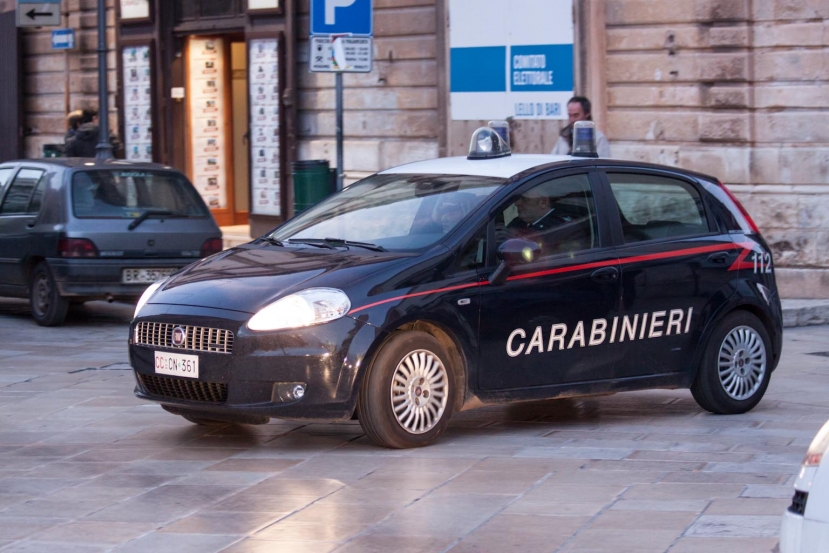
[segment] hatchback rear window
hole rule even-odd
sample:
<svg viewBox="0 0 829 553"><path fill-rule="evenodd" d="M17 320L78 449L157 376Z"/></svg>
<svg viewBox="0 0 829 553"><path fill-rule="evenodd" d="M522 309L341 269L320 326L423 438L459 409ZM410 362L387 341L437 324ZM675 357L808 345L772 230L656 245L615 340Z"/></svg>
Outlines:
<svg viewBox="0 0 829 553"><path fill-rule="evenodd" d="M181 176L174 173L164 172L125 170L96 170L75 173L72 182L72 202L74 215L78 218L110 218L133 219L140 217L146 212L159 212L170 216L189 217L205 217L209 215L206 207L191 184Z"/></svg>

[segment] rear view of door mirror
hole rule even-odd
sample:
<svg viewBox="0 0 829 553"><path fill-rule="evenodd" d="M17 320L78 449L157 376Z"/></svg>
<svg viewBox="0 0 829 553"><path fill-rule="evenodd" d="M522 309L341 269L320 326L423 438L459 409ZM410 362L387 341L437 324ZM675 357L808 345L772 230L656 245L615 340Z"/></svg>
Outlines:
<svg viewBox="0 0 829 553"><path fill-rule="evenodd" d="M504 241L498 248L498 256L501 260L499 265L492 274L489 279L490 284L495 285L500 285L504 283L514 267L521 264L533 262L538 257L540 250L540 246L535 242L528 240L517 238Z"/></svg>

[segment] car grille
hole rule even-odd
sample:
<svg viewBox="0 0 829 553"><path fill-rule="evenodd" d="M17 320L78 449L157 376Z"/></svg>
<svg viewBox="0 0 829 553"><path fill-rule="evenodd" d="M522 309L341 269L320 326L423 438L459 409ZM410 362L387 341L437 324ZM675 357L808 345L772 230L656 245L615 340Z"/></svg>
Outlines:
<svg viewBox="0 0 829 553"><path fill-rule="evenodd" d="M149 395L172 399L216 403L225 403L228 395L228 385L224 383L207 382L164 377L151 375L137 374L140 384Z"/></svg>
<svg viewBox="0 0 829 553"><path fill-rule="evenodd" d="M164 323L142 321L136 325L134 333L134 343L140 345L162 347L175 349L228 354L232 352L234 337L231 331L222 329ZM185 336L183 343L177 346L173 344L173 330L178 327L183 328Z"/></svg>
<svg viewBox="0 0 829 553"><path fill-rule="evenodd" d="M796 490L792 500L792 503L788 509L788 511L802 516L805 514L805 510L808 497L808 493L806 492Z"/></svg>

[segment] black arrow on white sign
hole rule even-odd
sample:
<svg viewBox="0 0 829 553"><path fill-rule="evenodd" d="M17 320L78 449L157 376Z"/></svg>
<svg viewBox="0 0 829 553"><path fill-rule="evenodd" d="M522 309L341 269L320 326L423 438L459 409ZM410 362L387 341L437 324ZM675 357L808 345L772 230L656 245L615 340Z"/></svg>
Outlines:
<svg viewBox="0 0 829 553"><path fill-rule="evenodd" d="M33 9L28 12L26 12L26 16L33 20L37 17L49 17L53 16L53 12L37 12L36 9Z"/></svg>

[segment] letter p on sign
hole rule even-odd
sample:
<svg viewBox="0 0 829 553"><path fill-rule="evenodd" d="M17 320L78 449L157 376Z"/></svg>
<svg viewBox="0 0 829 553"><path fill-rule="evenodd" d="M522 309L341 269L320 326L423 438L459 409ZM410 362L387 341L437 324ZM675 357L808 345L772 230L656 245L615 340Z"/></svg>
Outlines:
<svg viewBox="0 0 829 553"><path fill-rule="evenodd" d="M336 8L344 8L349 7L354 4L357 0L325 0L325 25L335 25L336 21L336 14L335 12Z"/></svg>

